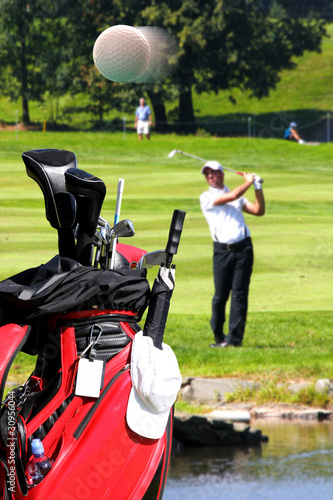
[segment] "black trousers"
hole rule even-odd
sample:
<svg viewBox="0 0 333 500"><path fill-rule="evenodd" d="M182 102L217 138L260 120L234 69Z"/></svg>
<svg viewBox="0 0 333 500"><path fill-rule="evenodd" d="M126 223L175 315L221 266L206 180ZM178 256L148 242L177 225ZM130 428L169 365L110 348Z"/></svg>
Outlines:
<svg viewBox="0 0 333 500"><path fill-rule="evenodd" d="M218 242L214 242L213 268L214 278L215 292L212 302L212 315L210 323L213 331L216 343L220 343L224 341L232 345L241 345L243 340L247 315L248 305L248 298L249 288L253 265L253 249L251 238L249 237L233 245L226 245ZM229 321L229 332L227 336L223 332L226 304L231 291L231 301Z"/></svg>

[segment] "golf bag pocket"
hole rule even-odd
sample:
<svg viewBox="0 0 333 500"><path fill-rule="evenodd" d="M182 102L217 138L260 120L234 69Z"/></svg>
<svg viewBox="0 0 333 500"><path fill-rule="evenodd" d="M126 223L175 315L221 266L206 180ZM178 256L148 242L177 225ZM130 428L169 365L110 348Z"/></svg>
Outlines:
<svg viewBox="0 0 333 500"><path fill-rule="evenodd" d="M132 338L125 330L122 325L125 322L119 322L110 315L105 314L93 317L88 317L74 320L74 321L67 323L75 328L75 338L78 357L82 355L87 348L89 350L84 354L92 356L94 359L108 362L122 350L130 342ZM93 343L90 349L89 348L89 343Z"/></svg>

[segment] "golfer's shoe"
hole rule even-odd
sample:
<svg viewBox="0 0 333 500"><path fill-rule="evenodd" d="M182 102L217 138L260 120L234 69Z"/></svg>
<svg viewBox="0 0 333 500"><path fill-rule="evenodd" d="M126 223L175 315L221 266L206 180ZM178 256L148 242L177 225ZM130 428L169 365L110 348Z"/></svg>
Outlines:
<svg viewBox="0 0 333 500"><path fill-rule="evenodd" d="M210 347L213 348L224 348L228 346L229 345L225 342L221 342L223 343L214 343L210 344Z"/></svg>

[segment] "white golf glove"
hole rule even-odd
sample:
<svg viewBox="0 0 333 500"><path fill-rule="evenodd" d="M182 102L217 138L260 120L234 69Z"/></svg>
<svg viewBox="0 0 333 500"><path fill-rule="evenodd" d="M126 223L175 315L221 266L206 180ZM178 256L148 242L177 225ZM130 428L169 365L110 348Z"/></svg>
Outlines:
<svg viewBox="0 0 333 500"><path fill-rule="evenodd" d="M255 174L253 174L254 176L254 183L253 181L254 189L257 190L262 189L262 183L264 182L262 178Z"/></svg>

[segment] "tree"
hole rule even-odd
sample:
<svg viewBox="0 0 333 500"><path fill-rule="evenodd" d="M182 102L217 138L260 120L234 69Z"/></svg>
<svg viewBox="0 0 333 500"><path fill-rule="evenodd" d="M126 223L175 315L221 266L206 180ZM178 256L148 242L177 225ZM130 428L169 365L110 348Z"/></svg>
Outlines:
<svg viewBox="0 0 333 500"><path fill-rule="evenodd" d="M193 88L199 93L229 89L232 97L232 89L236 87L249 92L250 96L260 98L268 95L278 82L281 70L295 68L293 57L302 55L306 51L320 51L320 45L325 32L323 20L298 18L286 8L287 1L280 0L280 18L271 18L268 9L264 8L263 2L251 0L226 1L222 0L170 0L166 2L156 2L152 0L150 5L144 9L142 16L151 24L162 25L177 37L179 45L177 70L171 81L167 82L168 86L172 86L177 90L179 98L179 122L184 123L184 129L191 130L191 125L185 126L195 121L192 99ZM279 5L279 0L274 2Z"/></svg>
<svg viewBox="0 0 333 500"><path fill-rule="evenodd" d="M211 67L208 75L199 70L204 90L212 90L216 92L221 89L230 89L237 87L243 90L249 91L251 97L261 98L269 95L270 91L275 88L280 79L279 74L284 69L291 69L295 67L294 56L300 56L306 51L315 51L319 52L322 39L325 34L324 22L320 20L316 21L292 17L288 11L281 11L281 16L277 18L272 18L265 12L260 3L248 0L240 2L236 8L226 4L221 0L218 4L217 14L213 20L210 33L207 33L207 48L206 55L202 61L202 67ZM201 90L199 78L197 78L197 91Z"/></svg>
<svg viewBox="0 0 333 500"><path fill-rule="evenodd" d="M2 70L1 74L3 94L8 96L13 100L22 98L22 119L25 124L30 124L29 103L31 99L39 100L52 80L60 64L64 64L65 60L61 47L65 47L65 29L64 20L58 15L62 2L57 2L55 6L51 0L36 0L30 4L25 0L1 0L0 5L0 62Z"/></svg>
<svg viewBox="0 0 333 500"><path fill-rule="evenodd" d="M166 120L165 101L173 97L178 100L178 121L184 131L194 130L195 116L192 99L193 88L199 93L229 89L232 99L232 89L236 87L248 92L252 97L263 98L278 84L280 71L295 67L294 56L300 56L306 51L320 51L321 40L325 34L324 21L314 14L309 17L299 17L294 3L284 0L115 0L58 0L36 0L29 5L23 0L0 0L0 62L2 70L0 77L0 88L13 99L20 95L22 102L23 121L29 124L29 99L41 100L47 91L55 97L67 92L88 92L91 98L91 109L98 114L101 123L105 111L112 108L123 109L124 105L129 105L143 93L148 94L154 109L155 118L161 127ZM151 84L126 84L119 86L97 76L92 59L92 51L94 42L103 29L116 24L162 26L178 40L178 64L171 78ZM330 6L333 0L317 0ZM274 17L270 14L274 7Z"/></svg>
<svg viewBox="0 0 333 500"><path fill-rule="evenodd" d="M110 26L118 24L130 24L128 17L128 6L124 6L122 1L118 0L111 2L107 0L83 0L77 1L73 0L67 5L66 16L69 41L72 48L73 76L71 88L72 93L83 92L88 98L88 104L84 110L88 110L95 118L94 123L102 129L104 126L104 116L107 111L115 109L126 112L138 104L140 87L136 85L116 83L108 80L101 75L94 65L92 54L94 42L101 33Z"/></svg>

